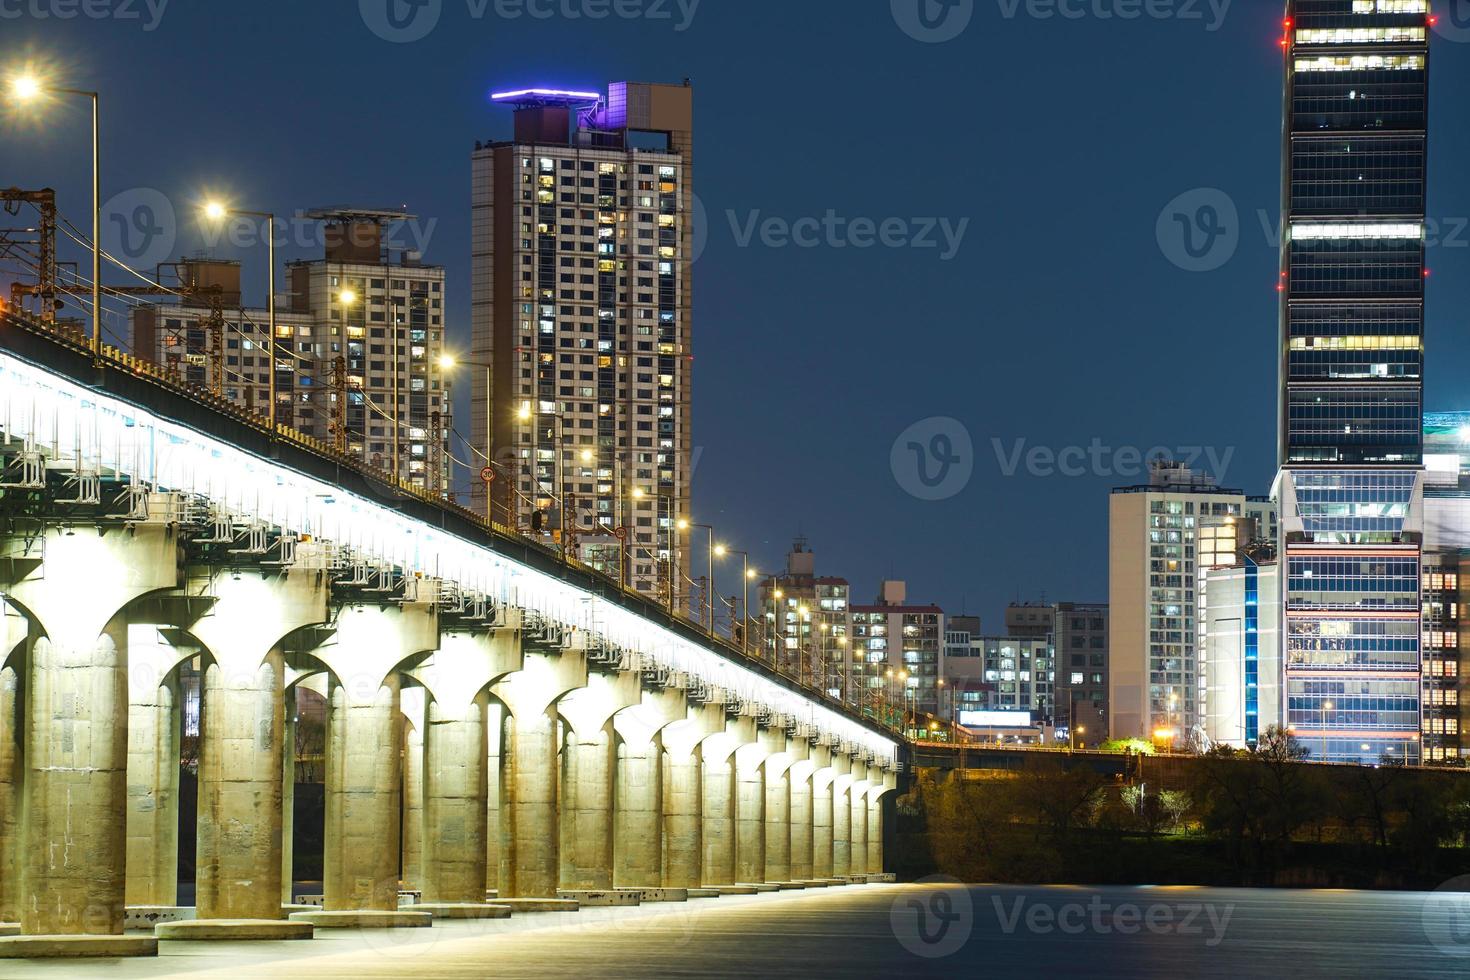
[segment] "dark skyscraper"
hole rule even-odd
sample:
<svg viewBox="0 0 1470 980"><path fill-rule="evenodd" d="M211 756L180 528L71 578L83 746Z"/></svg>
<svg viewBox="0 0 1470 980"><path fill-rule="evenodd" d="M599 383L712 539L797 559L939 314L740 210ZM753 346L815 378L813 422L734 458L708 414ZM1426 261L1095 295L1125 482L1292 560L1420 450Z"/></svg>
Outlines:
<svg viewBox="0 0 1470 980"><path fill-rule="evenodd" d="M1286 60L1281 307L1282 371L1279 498L1287 568L1285 649L1286 722L1317 759L1372 762L1384 757L1417 761L1419 754L1419 575L1422 520L1422 388L1429 12L1426 0L1289 0L1283 42Z"/></svg>

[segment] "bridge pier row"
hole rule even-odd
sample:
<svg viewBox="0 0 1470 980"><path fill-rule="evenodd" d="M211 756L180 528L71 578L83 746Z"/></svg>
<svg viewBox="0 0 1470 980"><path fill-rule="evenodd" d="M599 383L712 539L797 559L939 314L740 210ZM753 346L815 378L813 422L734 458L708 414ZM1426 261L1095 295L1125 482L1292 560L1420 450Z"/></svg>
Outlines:
<svg viewBox="0 0 1470 980"><path fill-rule="evenodd" d="M810 775L812 825L811 846L811 877L821 880L833 877L833 781L835 777L832 748L825 745L817 745L812 748L812 760L815 767Z"/></svg>
<svg viewBox="0 0 1470 980"><path fill-rule="evenodd" d="M329 669L324 838L324 911L293 913L292 918L321 926L364 923L376 926L429 925L428 914L397 912L400 866L403 718L401 705L403 680L398 671L406 662L435 649L438 644L437 618L432 604L412 602L398 606L348 605L338 612L335 637L313 653Z"/></svg>
<svg viewBox="0 0 1470 980"><path fill-rule="evenodd" d="M126 895L127 732L128 722L128 634L125 608L145 595L178 586L177 539L171 525L149 521L127 527L40 528L35 538L16 541L15 552L44 555L45 565L11 564L19 581L5 582L7 601L27 616L23 719L22 822L18 855L21 936L0 939L0 957L57 956L86 944L112 955L155 955L156 939L123 936Z"/></svg>
<svg viewBox="0 0 1470 980"><path fill-rule="evenodd" d="M526 651L523 666L490 689L505 705L501 750L501 833L499 898L557 898L560 880L559 767L558 759L560 723L556 703L562 696L588 683L586 661L580 650Z"/></svg>
<svg viewBox="0 0 1470 980"><path fill-rule="evenodd" d="M638 671L621 671L589 673L586 685L565 695L558 704L560 715L565 721L565 739L561 757L560 830L560 888L566 890L611 890L614 876L614 776L618 749L613 715L641 702L641 677Z"/></svg>
<svg viewBox="0 0 1470 980"><path fill-rule="evenodd" d="M859 875L869 873L868 864L867 835L868 813L867 793L869 786L867 764L855 761L853 768L853 781L849 788L849 797L851 809L850 824L850 874Z"/></svg>
<svg viewBox="0 0 1470 980"><path fill-rule="evenodd" d="M737 884L758 884L766 882L766 763L771 756L784 748L784 733L758 727L755 739L739 747L735 753L736 797L735 804L736 856L735 875Z"/></svg>
<svg viewBox="0 0 1470 980"><path fill-rule="evenodd" d="M808 743L804 746L805 758L795 761L788 772L788 781L790 793L790 874L793 881L808 881L815 878L813 853L815 830L813 776L819 764L823 762L825 747Z"/></svg>
<svg viewBox="0 0 1470 980"><path fill-rule="evenodd" d="M725 731L725 713L722 705L707 704L684 708L684 718L671 723L659 733L663 748L661 791L662 821L662 886L674 888L696 888L705 883L702 872L703 856L703 758L706 740Z"/></svg>
<svg viewBox="0 0 1470 980"><path fill-rule="evenodd" d="M806 740L784 737L785 746L784 751L774 753L765 761L765 803L764 814L765 866L762 881L779 883L793 881L791 864L793 828L792 793L790 770L793 765L806 759L810 746ZM778 731L770 733L773 738L782 734Z"/></svg>
<svg viewBox="0 0 1470 980"><path fill-rule="evenodd" d="M851 757L844 753L834 753L833 759L832 808L832 877L841 878L852 873L852 850L851 821L852 811L849 789L853 781Z"/></svg>
<svg viewBox="0 0 1470 980"><path fill-rule="evenodd" d="M127 851L125 897L127 907L173 907L177 905L179 798L181 716L176 666L190 655L169 644L156 625L132 623L128 627L129 682L127 783L128 803L126 818Z"/></svg>
<svg viewBox="0 0 1470 980"><path fill-rule="evenodd" d="M431 697L425 708L422 747L422 830L416 862L421 869L421 910L466 916L485 906L490 870L490 760L498 758L498 749L491 750L492 726L498 743L500 711L497 703L493 708L488 686L522 666L519 636L511 629L491 632L453 632L442 634L436 654L411 673ZM405 851L405 868L410 865L410 855Z"/></svg>
<svg viewBox="0 0 1470 980"><path fill-rule="evenodd" d="M282 645L292 633L326 620L328 589L323 572L297 567L267 575L253 569L234 573L215 568L190 570L189 592L210 596L216 601L188 630L202 645L207 658L202 677L196 861L196 916L199 921L244 920L255 922L282 920L282 897L290 887L286 855L288 828L285 817L288 756L294 757L294 743L289 748L287 718L294 715L294 703L288 708L286 694L286 665ZM241 926L240 932L259 936L260 928Z"/></svg>
<svg viewBox="0 0 1470 980"><path fill-rule="evenodd" d="M687 697L683 689L667 688L657 692L641 691L638 703L619 711L612 719L617 740L613 789L613 888L657 888L663 886L664 831L663 808L664 749L661 734L666 727L687 717Z"/></svg>
<svg viewBox="0 0 1470 980"><path fill-rule="evenodd" d="M742 745L754 742L756 737L755 718L739 717L727 721L723 732L709 737L701 746L701 794L700 805L701 827L701 886L733 885L737 882L737 864L736 782L737 776L736 752Z"/></svg>

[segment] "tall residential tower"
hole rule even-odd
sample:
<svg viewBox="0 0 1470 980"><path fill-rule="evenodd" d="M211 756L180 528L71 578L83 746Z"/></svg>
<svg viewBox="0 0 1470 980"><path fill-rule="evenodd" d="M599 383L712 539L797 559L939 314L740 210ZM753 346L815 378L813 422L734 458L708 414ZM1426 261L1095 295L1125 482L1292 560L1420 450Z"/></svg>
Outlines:
<svg viewBox="0 0 1470 980"><path fill-rule="evenodd" d="M1284 687L1287 724L1319 760L1375 762L1382 758L1418 761L1420 717L1420 574L1423 502L1421 413L1429 12L1426 0L1289 0L1286 11L1281 302L1280 500L1284 583Z"/></svg>
<svg viewBox="0 0 1470 980"><path fill-rule="evenodd" d="M624 583L673 603L683 596L690 480L691 270L695 247L692 178L692 89L684 85L615 82L603 93L540 88L492 94L492 102L514 108L514 138L477 146L473 154L473 255L472 428L475 447L495 460L488 506L498 522L562 531L577 556L622 578ZM476 488L479 507L486 507L486 488Z"/></svg>

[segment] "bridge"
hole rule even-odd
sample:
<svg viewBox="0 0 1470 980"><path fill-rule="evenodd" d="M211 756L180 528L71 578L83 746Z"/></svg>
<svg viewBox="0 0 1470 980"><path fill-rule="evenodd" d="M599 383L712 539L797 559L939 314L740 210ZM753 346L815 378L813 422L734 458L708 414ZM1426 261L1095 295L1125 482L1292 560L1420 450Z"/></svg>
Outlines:
<svg viewBox="0 0 1470 980"><path fill-rule="evenodd" d="M308 938L317 928L427 926L437 917L499 917L523 911L847 884L883 874L883 798L897 787L901 745L889 731L562 554L235 407L108 346L95 352L81 336L10 310L0 317L0 922L0 956L149 955L163 938ZM291 828L296 687L326 698L324 873L320 906L293 906ZM201 670L195 906L177 905L181 665ZM125 923L156 917L155 937L125 931Z"/></svg>

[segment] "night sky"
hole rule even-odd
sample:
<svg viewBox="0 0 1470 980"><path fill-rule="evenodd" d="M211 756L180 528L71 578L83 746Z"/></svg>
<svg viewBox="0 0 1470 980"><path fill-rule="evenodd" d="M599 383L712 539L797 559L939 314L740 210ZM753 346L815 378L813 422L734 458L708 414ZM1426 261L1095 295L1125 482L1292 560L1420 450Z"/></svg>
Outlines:
<svg viewBox="0 0 1470 980"><path fill-rule="evenodd" d="M1280 3L1263 0L1151 0L1168 17L1103 17L1149 6L1134 0L962 0L949 14L929 0L935 31L960 34L938 44L917 41L916 1L755 2L644 0L535 0L540 19L510 0L436 0L401 23L418 41L385 41L384 0L171 0L155 22L158 0L87 0L115 17L60 19L78 0L0 0L0 68L28 60L57 69L57 83L103 92L104 197L159 191L177 213L175 258L205 247L192 209L207 191L281 215L326 204L409 208L429 230L425 260L448 267L450 344L466 349L470 330L469 156L475 141L508 138L511 114L486 102L488 90L538 85L597 90L616 79L694 83L696 185L708 233L695 273L695 517L774 570L799 530L817 552L819 573L846 575L866 602L884 576L908 579L910 599L981 614L995 631L1007 600L1107 598L1107 489L1143 480L1136 458L1153 447L1210 449L1227 485L1265 494L1273 474L1281 88ZM1463 177L1470 137L1459 102L1470 80L1470 5L1455 0L1434 49L1429 336L1428 408L1470 408L1470 341L1464 328L1470 279L1470 184ZM51 110L44 126L10 111L0 122L0 185L56 186L64 214L84 228L89 201L85 102ZM844 224L792 245L768 219L825 218L829 211ZM264 249L214 251L241 260L263 304ZM948 434L949 473L929 457L923 484L908 442L942 454ZM318 254L300 242L282 250L282 260ZM933 422L955 418L971 443ZM568 17L620 9L643 16Z"/></svg>

